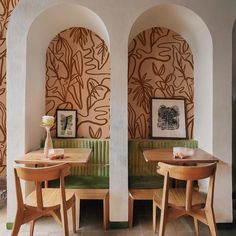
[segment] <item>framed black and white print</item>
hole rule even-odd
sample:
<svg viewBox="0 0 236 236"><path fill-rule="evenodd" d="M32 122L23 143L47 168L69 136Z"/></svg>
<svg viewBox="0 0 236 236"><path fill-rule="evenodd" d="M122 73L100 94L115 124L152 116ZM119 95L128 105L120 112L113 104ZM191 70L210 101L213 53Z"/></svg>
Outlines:
<svg viewBox="0 0 236 236"><path fill-rule="evenodd" d="M187 138L186 124L186 120L185 99L173 98L151 98L151 130L152 138L183 138L181 139Z"/></svg>
<svg viewBox="0 0 236 236"><path fill-rule="evenodd" d="M57 137L60 138L75 138L76 136L77 118L77 111L75 110L62 110L58 109L56 113L57 127Z"/></svg>

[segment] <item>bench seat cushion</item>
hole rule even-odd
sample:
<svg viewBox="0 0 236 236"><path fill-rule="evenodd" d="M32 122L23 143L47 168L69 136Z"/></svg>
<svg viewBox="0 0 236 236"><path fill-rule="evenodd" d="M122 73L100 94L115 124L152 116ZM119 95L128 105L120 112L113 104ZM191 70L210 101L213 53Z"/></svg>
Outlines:
<svg viewBox="0 0 236 236"><path fill-rule="evenodd" d="M159 176L155 175L157 176L129 176L129 189L149 189L162 188L163 186L163 180L164 180L163 176Z"/></svg>
<svg viewBox="0 0 236 236"><path fill-rule="evenodd" d="M97 176L75 176L72 175L65 177L65 188L72 189L92 189L90 188L99 189L108 189L109 187L109 177ZM55 187L55 188L59 187L59 180L53 180L48 183L48 186L52 188Z"/></svg>

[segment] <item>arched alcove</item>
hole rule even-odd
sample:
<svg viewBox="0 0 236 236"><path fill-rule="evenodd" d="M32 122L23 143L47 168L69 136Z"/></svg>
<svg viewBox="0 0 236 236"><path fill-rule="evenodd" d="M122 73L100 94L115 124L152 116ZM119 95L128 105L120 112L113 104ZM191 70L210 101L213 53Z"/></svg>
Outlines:
<svg viewBox="0 0 236 236"><path fill-rule="evenodd" d="M45 113L45 80L44 80L46 72L45 64L46 62L46 53L48 46L55 35L64 30L74 26L86 28L94 32L103 39L109 50L109 40L107 31L105 26L101 19L93 12L87 8L78 5L70 4L59 4L44 11L35 19L30 27L27 37L27 41L26 82L26 114L31 114L26 116L26 125L31 123L32 127L36 127L40 119L41 115ZM31 129L26 128L26 150L38 147L38 134L41 133L41 138L44 135L42 129ZM37 105L36 107L29 98L31 95ZM61 21L61 16L63 13L65 16ZM66 11L70 14L65 14ZM53 22L50 24L47 22ZM32 110L34 111L32 115ZM38 108L41 107L41 110Z"/></svg>
<svg viewBox="0 0 236 236"><path fill-rule="evenodd" d="M7 171L8 173L7 178L8 183L14 183L13 167L15 157L23 154L29 151L40 147L40 141L45 134L39 125L43 114L45 114L45 77L46 71L45 67L46 59L46 51L50 42L56 34L63 30L74 26L87 28L91 30L101 37L109 47L109 40L108 33L104 24L100 17L87 8L74 3L55 4L56 0L49 3L41 2L32 7L30 14L27 10L27 1L21 1L12 15L8 30L8 36L7 69L8 73L7 114L8 118L7 125L7 130L8 134L7 139L8 147L15 147L7 149ZM16 207L15 192L14 185L8 185L8 213L7 211L8 222L13 222ZM19 26L20 18L23 24Z"/></svg>
<svg viewBox="0 0 236 236"><path fill-rule="evenodd" d="M194 123L193 138L199 141L199 146L207 151L212 152L213 138L212 126L213 116L213 79L212 75L213 53L213 48L211 35L206 25L199 16L188 8L173 4L161 4L163 5L158 5L151 8L142 13L135 21L130 32L129 39L129 44L133 38L144 30L147 29L158 26L164 27L172 30L176 32L186 40L191 48L194 60Z"/></svg>
<svg viewBox="0 0 236 236"><path fill-rule="evenodd" d="M198 140L199 147L211 153L215 153L219 154L220 146L224 146L215 135L218 132L212 128L217 129L217 124L221 122L219 117L213 117L213 107L214 109L214 115L218 116L220 109L216 109L216 105L212 99L217 100L213 90L218 92L216 84L218 80L214 81L214 87L213 84L213 45L212 38L207 26L201 18L193 11L185 7L172 4L164 4L160 5L154 6L144 12L135 20L129 35L129 43L139 33L146 29L158 26L164 27L173 30L182 36L188 43L192 51L194 60L194 125L193 138ZM232 217L232 195L230 182L226 187L224 184L224 178L231 177L230 165L221 163L218 166L216 182L214 208L215 206L216 220L219 222L231 221ZM202 189L206 189L205 182L201 182L200 187ZM223 153L223 157L230 155L227 151ZM222 208L221 204L222 201L228 202ZM222 188L226 189L222 195ZM227 125L226 130L229 129Z"/></svg>

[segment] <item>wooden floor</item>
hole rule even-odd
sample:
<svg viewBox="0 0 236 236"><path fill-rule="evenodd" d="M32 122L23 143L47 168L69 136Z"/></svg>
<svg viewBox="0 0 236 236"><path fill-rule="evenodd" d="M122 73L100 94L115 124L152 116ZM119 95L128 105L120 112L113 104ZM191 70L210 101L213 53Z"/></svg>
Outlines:
<svg viewBox="0 0 236 236"><path fill-rule="evenodd" d="M134 211L134 227L131 229L126 229L112 230L104 231L103 228L102 201L82 201L81 210L81 227L79 231L75 234L72 233L72 228L70 223L71 236L79 235L80 236L139 236L145 236L154 235L152 232L152 206L150 201L139 201L135 202ZM193 229L193 223L191 218L183 217L182 218L174 222L168 224L166 231L166 236L195 236ZM62 235L61 227L50 218L46 217L36 222L35 229L35 236L58 236ZM6 206L0 206L0 236L10 235L12 231L5 230L6 214ZM218 230L219 236L231 236L236 235L236 226L232 228L227 230ZM208 228L201 224L200 227L200 236L209 236L210 234ZM29 229L28 225L21 227L19 236L28 236ZM71 222L71 217L69 214L69 219Z"/></svg>

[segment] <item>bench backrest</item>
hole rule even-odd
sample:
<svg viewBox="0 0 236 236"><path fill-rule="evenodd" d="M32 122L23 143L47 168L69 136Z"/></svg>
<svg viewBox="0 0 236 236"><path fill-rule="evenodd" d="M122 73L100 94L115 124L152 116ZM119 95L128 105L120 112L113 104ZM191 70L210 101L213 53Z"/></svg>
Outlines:
<svg viewBox="0 0 236 236"><path fill-rule="evenodd" d="M182 147L197 148L199 143L195 140L165 140L145 139L133 139L129 140L128 152L129 164L129 176L153 176L157 175L156 170L157 163L146 163L143 157L142 151L141 150L141 146L143 147L158 148L163 148Z"/></svg>
<svg viewBox="0 0 236 236"><path fill-rule="evenodd" d="M56 148L91 148L93 151L91 156L87 164L83 166L72 167L71 170L71 175L82 176L91 176L108 177L109 175L109 139L92 139L88 138L88 139L84 138L68 139L63 139L55 138L57 139L53 139L53 147Z"/></svg>
<svg viewBox="0 0 236 236"><path fill-rule="evenodd" d="M94 176L109 177L109 139L93 139L87 138L65 139L61 139L57 138L53 140L53 144L54 148L74 148L78 147L87 148L92 148L93 152L87 165L84 166L74 167L71 170L71 175L82 176ZM142 145L150 147L161 148L171 148L177 146L196 148L198 147L198 142L195 140L166 140L144 139L132 139L128 141L128 160L129 176L153 176L157 175L156 170L156 163L146 163L143 157L140 147Z"/></svg>

